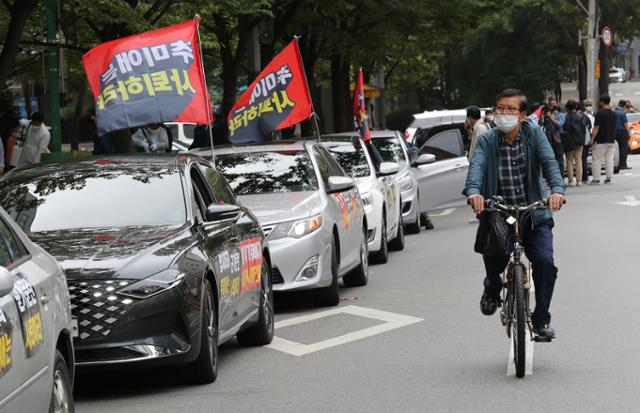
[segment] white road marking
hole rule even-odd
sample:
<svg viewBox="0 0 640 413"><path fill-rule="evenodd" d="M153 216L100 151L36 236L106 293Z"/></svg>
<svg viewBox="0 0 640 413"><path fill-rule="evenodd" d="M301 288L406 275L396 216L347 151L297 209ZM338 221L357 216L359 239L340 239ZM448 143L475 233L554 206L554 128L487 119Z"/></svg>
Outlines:
<svg viewBox="0 0 640 413"><path fill-rule="evenodd" d="M632 207L636 207L640 206L640 200L638 200L632 195L626 195L625 198L625 202L616 202L616 204L628 206Z"/></svg>
<svg viewBox="0 0 640 413"><path fill-rule="evenodd" d="M533 363L534 347L534 343L531 339L530 332L527 326L525 329L525 353L526 357L525 362L525 375L533 375ZM507 371L506 376L515 376L514 349L513 342L516 338L512 335L512 340L509 342L510 346L510 351L508 360Z"/></svg>
<svg viewBox="0 0 640 413"><path fill-rule="evenodd" d="M438 213L430 213L429 215L430 217L434 217L447 216L453 213L456 209L457 208L448 208L450 209L446 209Z"/></svg>
<svg viewBox="0 0 640 413"><path fill-rule="evenodd" d="M635 90L634 95L640 95L640 91L636 91Z"/></svg>
<svg viewBox="0 0 640 413"><path fill-rule="evenodd" d="M623 93L618 92L614 94L616 95L614 96L623 96Z"/></svg>
<svg viewBox="0 0 640 413"><path fill-rule="evenodd" d="M374 309L351 305L317 313L292 318L280 321L275 323L275 328L278 329L320 319L324 317L340 314L347 314L384 321L384 323L311 344L304 344L288 340L275 336L271 344L266 347L292 355L300 357L315 352L348 343L382 333L423 321L423 319Z"/></svg>

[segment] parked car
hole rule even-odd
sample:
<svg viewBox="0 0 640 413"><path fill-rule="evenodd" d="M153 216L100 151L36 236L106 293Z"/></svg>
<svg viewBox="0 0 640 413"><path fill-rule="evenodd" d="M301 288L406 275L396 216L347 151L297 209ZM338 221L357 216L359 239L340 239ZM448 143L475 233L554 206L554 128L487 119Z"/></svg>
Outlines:
<svg viewBox="0 0 640 413"><path fill-rule="evenodd" d="M404 230L402 222L402 216L400 194L398 187L393 177L400 169L400 165L394 162L382 162L378 169L375 168L370 155L359 136L327 135L322 137L322 144L329 151L342 167L356 182L363 201L368 224L368 247L371 261L375 263L387 263L389 250L402 250L404 246Z"/></svg>
<svg viewBox="0 0 640 413"><path fill-rule="evenodd" d="M256 214L269 241L274 291L313 290L317 304L324 306L333 306L339 303L338 279L342 278L345 286L360 286L368 283L368 252L366 238L367 222L355 183L321 145L310 141L296 141L287 143L221 148L216 149L216 165L225 176L243 204L248 207ZM199 151L206 156L208 151Z"/></svg>
<svg viewBox="0 0 640 413"><path fill-rule="evenodd" d="M0 274L0 412L74 412L73 401L74 358L72 336L74 330L65 275L60 265L44 250L29 240L4 210L0 208Z"/></svg>
<svg viewBox="0 0 640 413"><path fill-rule="evenodd" d="M189 147L193 141L197 124L193 123L181 122L166 122L165 124L170 130L174 141L178 141L185 145Z"/></svg>
<svg viewBox="0 0 640 413"><path fill-rule="evenodd" d="M74 162L50 162L17 169L0 179L0 201L32 239L59 260L67 275L72 311L79 323L79 336L75 343L75 354L78 367L131 367L171 365L182 366L187 381L202 383L214 381L217 375L219 345L235 336L242 345L262 345L272 341L274 328L269 249L261 229L252 213L241 206L225 180L205 159L188 155L140 155L108 157Z"/></svg>
<svg viewBox="0 0 640 413"><path fill-rule="evenodd" d="M625 82L629 79L627 77L627 73L624 69L620 68L614 66L610 68L609 73L609 78L610 82L615 83L613 82L621 83Z"/></svg>
<svg viewBox="0 0 640 413"><path fill-rule="evenodd" d="M630 137L629 142L629 151L632 153L640 153L640 112L636 113L631 113L627 114L628 119L630 123L631 129Z"/></svg>
<svg viewBox="0 0 640 413"><path fill-rule="evenodd" d="M429 131L434 128L433 133L436 133L444 129L449 129L453 125L461 130L462 136L465 136L464 123L466 120L466 109L458 109L454 110L441 110L427 111L413 115L414 119L405 132L405 140L410 144L414 144L417 130ZM481 109L481 116L484 117L486 108Z"/></svg>

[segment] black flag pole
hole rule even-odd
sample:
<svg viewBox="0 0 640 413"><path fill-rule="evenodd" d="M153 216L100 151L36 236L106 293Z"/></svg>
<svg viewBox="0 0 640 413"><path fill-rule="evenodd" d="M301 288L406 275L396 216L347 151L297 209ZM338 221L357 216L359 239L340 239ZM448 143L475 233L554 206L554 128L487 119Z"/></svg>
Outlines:
<svg viewBox="0 0 640 413"><path fill-rule="evenodd" d="M211 155L211 162L215 167L214 141L213 139L212 122L212 109L211 102L209 96L209 91L207 86L206 75L204 68L204 58L202 50L202 44L200 35L199 30L199 26L200 16L201 15L197 14L193 17L196 24L199 52L200 50L200 55L201 71L203 79L205 89L206 93L205 98L207 117L207 121L208 123L207 128L209 132Z"/></svg>
<svg viewBox="0 0 640 413"><path fill-rule="evenodd" d="M319 117L315 111L312 95L311 97L311 91L307 77L303 59L300 51L299 44L300 35L294 35L293 37L298 44L298 51L300 55L300 59L302 63L302 71L304 75L307 86L307 90L309 91L309 96L311 104L311 108L312 112L311 116L312 117L308 118L313 120L314 128L317 136L318 142L321 142L321 135L318 121Z"/></svg>

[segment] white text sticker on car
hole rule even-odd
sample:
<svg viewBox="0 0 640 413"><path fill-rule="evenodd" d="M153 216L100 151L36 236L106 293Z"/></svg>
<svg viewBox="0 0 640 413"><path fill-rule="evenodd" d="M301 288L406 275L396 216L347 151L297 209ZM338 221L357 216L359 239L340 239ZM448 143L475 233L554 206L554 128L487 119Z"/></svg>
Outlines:
<svg viewBox="0 0 640 413"><path fill-rule="evenodd" d="M13 296L19 310L23 333L23 336L27 357L31 357L42 347L44 339L43 334L42 318L38 299L34 288L25 278L18 278L14 285Z"/></svg>
<svg viewBox="0 0 640 413"><path fill-rule="evenodd" d="M12 363L12 356L11 352L12 344L12 325L5 315L1 308L0 311L0 379L11 369Z"/></svg>

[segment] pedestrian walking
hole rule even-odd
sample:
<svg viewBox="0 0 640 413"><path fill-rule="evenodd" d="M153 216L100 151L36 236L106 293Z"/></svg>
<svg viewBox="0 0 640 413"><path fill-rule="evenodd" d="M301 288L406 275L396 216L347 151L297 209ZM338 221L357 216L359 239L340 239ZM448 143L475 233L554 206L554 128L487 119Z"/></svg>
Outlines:
<svg viewBox="0 0 640 413"><path fill-rule="evenodd" d="M589 151L591 147L590 142L592 134L593 124L595 120L593 114L592 107L590 101L585 101L584 103L580 103L578 111L579 115L580 114L585 125L585 132L584 145L582 153L582 157L583 173L581 178L583 183L588 183L588 176L589 172L587 167L588 163L588 157Z"/></svg>
<svg viewBox="0 0 640 413"><path fill-rule="evenodd" d="M153 123L138 129L132 136L132 141L138 152L165 152L169 149L170 151L170 139L167 130L159 123Z"/></svg>
<svg viewBox="0 0 640 413"><path fill-rule="evenodd" d="M568 100L565 106L567 111L566 118L564 125L565 134L562 142L565 153L568 182L569 186L582 186L582 181L583 169L582 154L585 141L586 126L583 117L577 112L578 106L574 100ZM574 163L575 165L575 176L574 173Z"/></svg>
<svg viewBox="0 0 640 413"><path fill-rule="evenodd" d="M497 195L503 197L505 203L512 205L530 204L548 197L550 209L556 212L563 206L565 186L552 149L544 133L540 128L525 121L526 105L523 93L514 89L507 89L496 98L496 128L479 137L475 155L472 159L463 193L477 215L484 211L485 200ZM536 309L531 315L534 334L543 339L550 340L555 337L555 331L550 327L551 316L549 311L557 274L553 253L553 218L550 210L542 209L533 212L522 224L525 251L532 264L535 284ZM494 314L500 302L500 293L503 287L501 275L509 263L509 255L483 255L486 273L483 292L480 302L481 311L485 316ZM551 195L546 191L543 179L549 184Z"/></svg>
<svg viewBox="0 0 640 413"><path fill-rule="evenodd" d="M545 106L543 109L543 115L541 121L541 126L553 150L555 158L558 163L561 174L563 176L564 164L564 152L558 130L558 121L554 119L554 110L549 106Z"/></svg>
<svg viewBox="0 0 640 413"><path fill-rule="evenodd" d="M627 117L625 109L627 102L626 100L620 100L618 106L615 110L616 118L616 138L619 148L619 169L632 169L627 164L628 148L628 144L630 137L630 124Z"/></svg>
<svg viewBox="0 0 640 413"><path fill-rule="evenodd" d="M615 145L616 145L615 137L617 117L614 111L610 107L611 98L607 95L603 95L599 101L600 108L596 114L592 136L590 143L593 147L592 154L592 180L591 184L600 184L601 166L605 162L605 169L606 173L605 184L610 184L613 176L614 168Z"/></svg>
<svg viewBox="0 0 640 413"><path fill-rule="evenodd" d="M38 112L34 112L31 116L30 122L26 126L24 134L24 141L22 145L22 150L18 165L19 166L37 163L41 162L41 155L48 152L48 148L51 138L50 133L44 123L44 116Z"/></svg>
<svg viewBox="0 0 640 413"><path fill-rule="evenodd" d="M476 144L477 136L475 127L478 122L479 124L481 117L481 113L480 109L476 106L472 106L467 108L466 113L466 120L464 126L468 136L470 140L469 159L472 159Z"/></svg>

